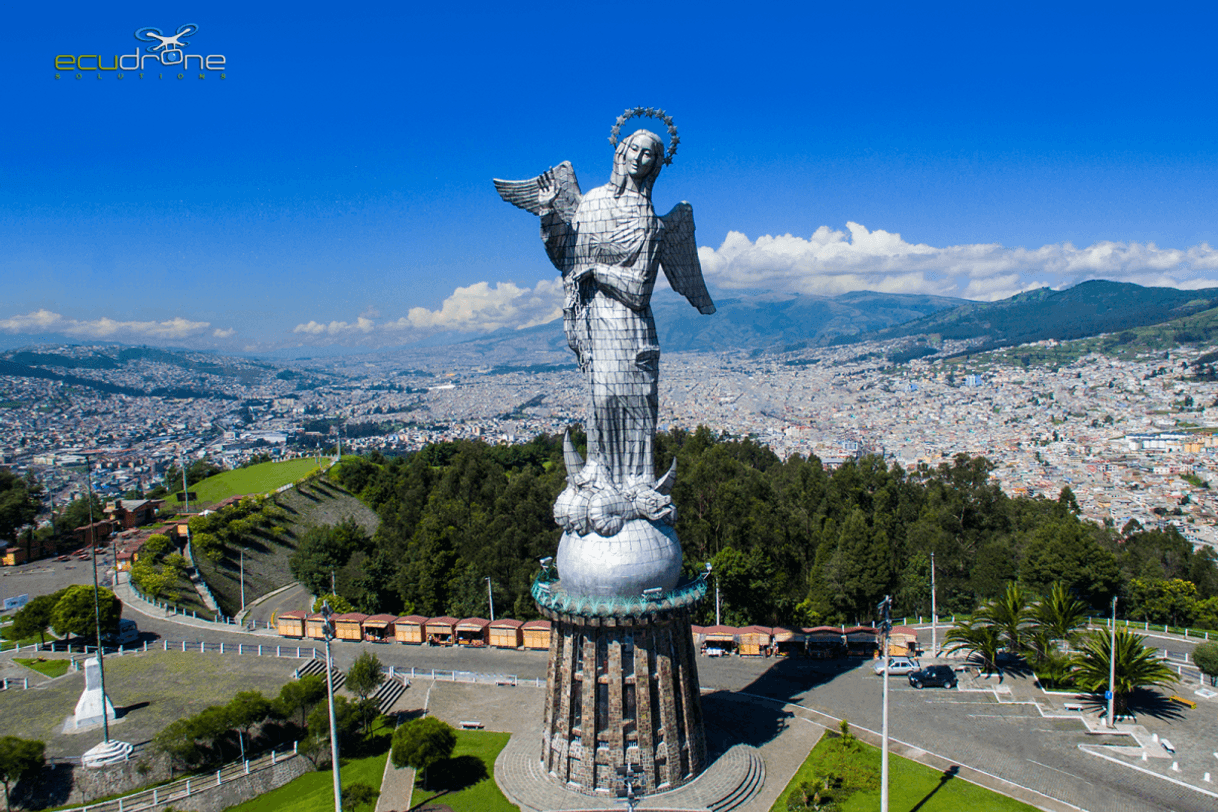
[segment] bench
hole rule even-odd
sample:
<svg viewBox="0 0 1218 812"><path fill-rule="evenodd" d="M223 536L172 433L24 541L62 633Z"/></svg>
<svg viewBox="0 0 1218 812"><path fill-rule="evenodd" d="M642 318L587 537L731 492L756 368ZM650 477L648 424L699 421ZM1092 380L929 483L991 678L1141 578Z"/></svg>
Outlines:
<svg viewBox="0 0 1218 812"><path fill-rule="evenodd" d="M496 681L496 685L499 686L515 687L517 683L513 680L502 679Z"/></svg>
<svg viewBox="0 0 1218 812"><path fill-rule="evenodd" d="M1161 745L1168 753L1175 754L1176 752L1174 745L1166 738L1159 739Z"/></svg>
<svg viewBox="0 0 1218 812"><path fill-rule="evenodd" d="M1077 712L1082 712L1084 709L1084 705L1080 703L1064 703L1064 708L1066 711Z"/></svg>
<svg viewBox="0 0 1218 812"><path fill-rule="evenodd" d="M460 727L462 730L479 730L484 729L484 724L478 721L468 720L458 722Z"/></svg>
<svg viewBox="0 0 1218 812"><path fill-rule="evenodd" d="M1196 702L1177 695L1169 696L1168 700L1189 708L1195 710L1197 706Z"/></svg>

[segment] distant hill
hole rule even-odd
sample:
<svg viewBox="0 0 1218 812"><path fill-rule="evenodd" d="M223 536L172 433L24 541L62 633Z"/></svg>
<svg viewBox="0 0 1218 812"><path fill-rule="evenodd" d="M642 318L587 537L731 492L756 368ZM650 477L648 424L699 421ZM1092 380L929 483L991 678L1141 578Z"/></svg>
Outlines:
<svg viewBox="0 0 1218 812"><path fill-rule="evenodd" d="M787 350L829 344L835 340L885 328L958 306L963 300L937 296L890 294L862 291L835 296L747 294L728 296L716 292L717 313L709 317L701 315L682 298L668 290L658 290L652 303L660 345L664 352L696 351ZM560 319L556 321L523 330L504 330L446 346L440 352L477 355L489 363L504 363L506 359L552 362L571 359ZM427 353L435 355L438 349L430 348Z"/></svg>
<svg viewBox="0 0 1218 812"><path fill-rule="evenodd" d="M62 381L68 384L112 394L135 396L147 395L176 398L199 397L233 398L230 394L216 391L216 387L206 385L203 375L235 380L246 385L262 380L273 368L263 363L189 350L115 345L79 345L64 344L50 347L42 346L12 350L0 353L0 375ZM144 386L118 385L107 380L107 373L140 363L166 365L180 370L177 384Z"/></svg>
<svg viewBox="0 0 1218 812"><path fill-rule="evenodd" d="M998 302L969 302L916 319L861 335L840 340L836 343L849 343L856 340L881 340L924 334L937 334L946 339L984 339L977 351L1049 339L1068 340L1144 327L1187 317L1218 307L1218 289L1186 290L1142 286L1095 279L1058 292L1047 288L1025 292Z"/></svg>

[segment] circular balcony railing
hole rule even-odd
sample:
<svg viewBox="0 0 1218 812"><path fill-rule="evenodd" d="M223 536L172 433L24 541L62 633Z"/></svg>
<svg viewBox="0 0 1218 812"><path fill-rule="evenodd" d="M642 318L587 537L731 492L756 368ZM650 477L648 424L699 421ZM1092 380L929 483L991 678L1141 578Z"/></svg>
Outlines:
<svg viewBox="0 0 1218 812"><path fill-rule="evenodd" d="M705 575L680 583L673 591L633 596L601 596L568 594L563 588L560 580L551 578L544 573L533 582L531 593L540 608L556 613L586 617L637 617L692 606L705 597L707 590Z"/></svg>

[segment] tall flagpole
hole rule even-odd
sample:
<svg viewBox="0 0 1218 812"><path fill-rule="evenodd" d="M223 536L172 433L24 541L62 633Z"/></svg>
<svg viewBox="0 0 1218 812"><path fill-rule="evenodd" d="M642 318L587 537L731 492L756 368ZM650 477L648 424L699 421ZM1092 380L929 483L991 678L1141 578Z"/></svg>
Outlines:
<svg viewBox="0 0 1218 812"><path fill-rule="evenodd" d="M104 743L109 744L109 735L107 705L107 695L105 685L104 662L100 616L100 601L97 568L97 542L96 535L97 529L94 524L93 503L93 494L91 486L91 461L89 455L85 452L86 468L87 497L89 520L89 536L92 553L95 613L95 626L100 685L102 697L101 705L103 725Z"/></svg>

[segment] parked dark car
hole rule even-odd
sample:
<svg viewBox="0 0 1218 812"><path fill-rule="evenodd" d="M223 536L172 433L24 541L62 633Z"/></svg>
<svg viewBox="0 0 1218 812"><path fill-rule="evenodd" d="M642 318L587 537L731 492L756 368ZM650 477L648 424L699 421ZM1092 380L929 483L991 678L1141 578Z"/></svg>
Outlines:
<svg viewBox="0 0 1218 812"><path fill-rule="evenodd" d="M951 667L944 665L932 665L909 673L908 678L911 686L918 689L928 686L955 688L957 684L957 678Z"/></svg>

